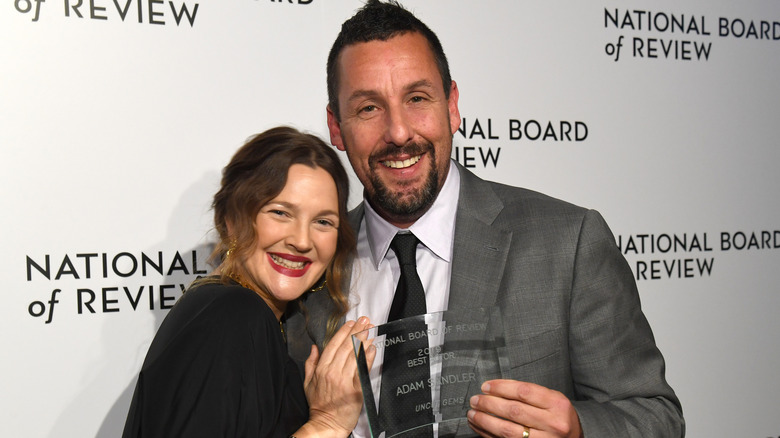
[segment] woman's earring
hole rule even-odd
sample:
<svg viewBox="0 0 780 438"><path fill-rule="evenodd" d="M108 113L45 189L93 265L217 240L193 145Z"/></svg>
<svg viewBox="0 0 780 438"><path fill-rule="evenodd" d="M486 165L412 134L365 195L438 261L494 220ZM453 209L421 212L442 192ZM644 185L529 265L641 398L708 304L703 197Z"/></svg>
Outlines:
<svg viewBox="0 0 780 438"><path fill-rule="evenodd" d="M229 245L228 249L225 254L225 260L230 259L237 246L237 242L235 238L232 238L229 243Z"/></svg>

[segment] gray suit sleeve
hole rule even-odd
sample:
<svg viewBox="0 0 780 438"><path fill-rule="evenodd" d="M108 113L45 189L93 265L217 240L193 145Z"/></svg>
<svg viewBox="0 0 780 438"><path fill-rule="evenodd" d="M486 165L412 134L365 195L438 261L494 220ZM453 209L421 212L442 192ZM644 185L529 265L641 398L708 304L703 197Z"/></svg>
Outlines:
<svg viewBox="0 0 780 438"><path fill-rule="evenodd" d="M571 369L576 399L573 404L578 413L585 437L684 437L685 427L680 402L665 379L665 366L663 358L655 343L651 329L641 310L638 291L629 266L617 247L612 233L598 212L590 210L584 216L577 245L572 288L570 339Z"/></svg>

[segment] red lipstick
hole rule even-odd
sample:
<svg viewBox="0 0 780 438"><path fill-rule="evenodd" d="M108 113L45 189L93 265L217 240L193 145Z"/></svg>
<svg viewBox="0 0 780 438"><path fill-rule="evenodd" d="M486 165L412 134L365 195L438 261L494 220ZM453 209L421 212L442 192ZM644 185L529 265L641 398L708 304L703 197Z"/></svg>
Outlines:
<svg viewBox="0 0 780 438"><path fill-rule="evenodd" d="M282 274L291 277L302 277L307 272L311 265L311 260L305 257L288 254L272 253L267 253L267 257L272 268ZM300 262L304 265L299 269L295 269L280 265L276 262L272 256L292 262Z"/></svg>

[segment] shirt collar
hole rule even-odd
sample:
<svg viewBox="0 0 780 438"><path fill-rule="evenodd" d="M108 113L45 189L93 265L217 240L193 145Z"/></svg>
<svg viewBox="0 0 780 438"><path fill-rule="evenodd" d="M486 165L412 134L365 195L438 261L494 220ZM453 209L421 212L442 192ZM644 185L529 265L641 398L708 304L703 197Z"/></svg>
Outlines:
<svg viewBox="0 0 780 438"><path fill-rule="evenodd" d="M429 249L438 257L449 263L452 257L452 253L454 230L460 186L460 176L456 165L451 161L445 182L442 188L430 209L408 229ZM375 268L378 269L388 250L391 242L396 233L401 230L379 216L364 197L366 231L372 259Z"/></svg>

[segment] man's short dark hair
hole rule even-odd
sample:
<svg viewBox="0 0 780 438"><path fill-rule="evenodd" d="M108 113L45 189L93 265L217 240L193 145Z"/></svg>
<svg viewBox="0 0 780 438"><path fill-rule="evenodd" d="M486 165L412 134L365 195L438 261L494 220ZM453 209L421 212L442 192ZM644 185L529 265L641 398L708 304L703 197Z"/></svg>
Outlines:
<svg viewBox="0 0 780 438"><path fill-rule="evenodd" d="M416 31L425 37L433 53L441 76L445 97L449 98L451 79L447 60L440 42L436 34L421 21L396 1L382 2L378 0L369 0L353 17L343 23L341 30L333 44L328 57L327 66L327 81L328 103L337 120L340 120L340 111L338 105L338 85L339 79L337 65L338 57L345 47L353 44L378 40L385 41L399 35Z"/></svg>

